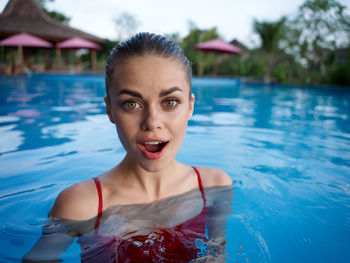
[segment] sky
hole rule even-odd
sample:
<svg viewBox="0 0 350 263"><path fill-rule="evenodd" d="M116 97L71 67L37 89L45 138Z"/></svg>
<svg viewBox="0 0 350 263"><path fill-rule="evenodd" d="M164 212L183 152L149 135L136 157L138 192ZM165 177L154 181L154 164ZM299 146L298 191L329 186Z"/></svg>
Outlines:
<svg viewBox="0 0 350 263"><path fill-rule="evenodd" d="M292 16L296 14L299 7L305 0L128 0L124 1L118 0L55 0L47 5L48 9L61 12L71 18L69 25L76 28L98 36L102 38L107 38L113 40L117 38L117 30L114 20L119 15L124 12L131 14L140 22L137 31L144 31L164 34L179 33L182 38L189 33L189 21L192 21L199 29L209 29L216 26L221 37L227 41L231 41L235 38L248 46L253 46L257 45L258 39L253 33L252 28L253 20L256 19L260 21L275 21L283 16ZM350 14L350 0L337 0L347 7L347 13ZM2 11L8 1L6 0L0 0L0 10Z"/></svg>

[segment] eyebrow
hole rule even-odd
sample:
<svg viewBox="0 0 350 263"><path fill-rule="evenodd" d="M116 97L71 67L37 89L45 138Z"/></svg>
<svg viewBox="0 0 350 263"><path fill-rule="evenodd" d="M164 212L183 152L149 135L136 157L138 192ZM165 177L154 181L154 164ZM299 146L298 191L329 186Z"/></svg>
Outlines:
<svg viewBox="0 0 350 263"><path fill-rule="evenodd" d="M159 95L159 97L163 97L168 95L176 91L184 92L183 91L183 90L178 87L173 87L167 90L161 91Z"/></svg>
<svg viewBox="0 0 350 263"><path fill-rule="evenodd" d="M130 95L137 98L143 99L142 94L136 91L132 91L127 89L124 89L117 93L117 96L124 94ZM183 90L178 87L173 87L166 90L161 91L159 95L160 99L162 97L164 97L176 91L184 92L183 91Z"/></svg>
<svg viewBox="0 0 350 263"><path fill-rule="evenodd" d="M143 98L141 94L142 93L140 93L136 91L132 91L127 89L125 89L121 90L120 92L118 92L117 96L119 96L123 94L131 95L131 96L142 99Z"/></svg>

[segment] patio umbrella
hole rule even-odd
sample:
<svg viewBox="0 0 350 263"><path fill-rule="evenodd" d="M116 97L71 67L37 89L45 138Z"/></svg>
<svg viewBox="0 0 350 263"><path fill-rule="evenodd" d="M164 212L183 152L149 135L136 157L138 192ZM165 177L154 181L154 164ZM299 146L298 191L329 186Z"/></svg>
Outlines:
<svg viewBox="0 0 350 263"><path fill-rule="evenodd" d="M195 49L200 51L209 53L226 54L234 54L239 55L243 53L243 51L237 47L231 44L226 42L219 38L211 40L195 45ZM214 64L213 74L216 75L218 64L219 63L218 59L217 59Z"/></svg>
<svg viewBox="0 0 350 263"><path fill-rule="evenodd" d="M58 44L57 47L63 49L83 49L96 50L100 50L102 47L99 45L93 42L77 37L73 37Z"/></svg>
<svg viewBox="0 0 350 263"><path fill-rule="evenodd" d="M219 38L211 40L210 40L196 45L195 48L197 50L205 52L219 53L222 54L242 54L243 52L242 50L235 46L231 44L226 42Z"/></svg>
<svg viewBox="0 0 350 263"><path fill-rule="evenodd" d="M95 68L96 64L96 50L98 50L102 49L101 45L95 43L78 37L73 37L58 44L57 46L58 50L61 49L87 49L91 50L91 64L93 69Z"/></svg>
<svg viewBox="0 0 350 263"><path fill-rule="evenodd" d="M50 48L54 45L47 41L30 34L26 33L20 33L15 35L14 35L4 39L0 41L0 46L17 46L18 48L18 52L20 64L22 64L23 58L23 47L33 47Z"/></svg>

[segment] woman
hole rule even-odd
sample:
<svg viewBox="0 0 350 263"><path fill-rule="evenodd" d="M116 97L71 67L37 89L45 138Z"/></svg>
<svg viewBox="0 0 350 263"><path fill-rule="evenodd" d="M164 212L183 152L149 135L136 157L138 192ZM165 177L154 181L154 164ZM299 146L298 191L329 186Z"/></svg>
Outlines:
<svg viewBox="0 0 350 263"><path fill-rule="evenodd" d="M230 177L223 171L211 168L189 166L176 161L175 157L184 139L188 121L193 113L195 99L191 89L191 70L189 62L178 45L165 37L148 33L140 33L119 44L110 52L106 65L106 94L105 99L106 111L110 121L115 125L119 139L126 151L124 159L116 166L98 177L78 183L62 191L56 200L50 212L50 218L82 222L88 222L72 230L72 225L66 223L65 227L71 236L78 235L82 250L81 257L84 262L108 261L113 262L170 262L187 262L197 258L201 250L198 244L187 245L188 242L206 242L206 227L208 214L206 189L212 187L224 187L232 184ZM189 193L196 193L198 198L192 210L183 209L190 213L180 215L171 223L168 215L180 206L173 205L171 200L180 199ZM127 223L112 231L103 227L112 217L118 224L122 221ZM147 219L140 223L135 213L147 210L155 202L163 209L152 209L140 216ZM40 241L25 258L32 259L43 253L37 248L42 246ZM58 247L64 250L68 243L69 237L61 237ZM45 250L49 258L53 259L58 256L54 251ZM118 213L107 213L118 207ZM114 218L111 214L118 214L120 220ZM212 226L220 225L213 220Z"/></svg>

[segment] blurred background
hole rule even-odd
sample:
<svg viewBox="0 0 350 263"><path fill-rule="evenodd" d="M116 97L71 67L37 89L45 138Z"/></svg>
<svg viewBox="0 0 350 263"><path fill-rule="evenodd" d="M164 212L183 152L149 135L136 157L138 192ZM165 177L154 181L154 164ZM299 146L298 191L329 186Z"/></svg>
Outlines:
<svg viewBox="0 0 350 263"><path fill-rule="evenodd" d="M103 0L99 1L31 0L2 0L0 4L0 41L19 33L25 32L49 41L53 46L49 48L23 46L20 51L18 46L8 46L0 44L0 71L4 74L13 74L27 72L57 72L102 74L106 57L110 49L117 43L140 31L153 32L168 35L181 45L189 59L193 62L193 71L195 76L211 76L242 77L251 82L270 82L301 84L321 84L350 85L350 0L299 0L287 1L269 0L265 1L251 0L241 1L219 0L214 2L209 0L149 1L134 0L126 1L115 1ZM195 49L197 44L219 38L243 51L238 54L204 52ZM94 48L87 46L70 46L61 48L56 45L76 36L99 45ZM67 32L59 32L63 27ZM58 23L52 22L48 17Z"/></svg>

